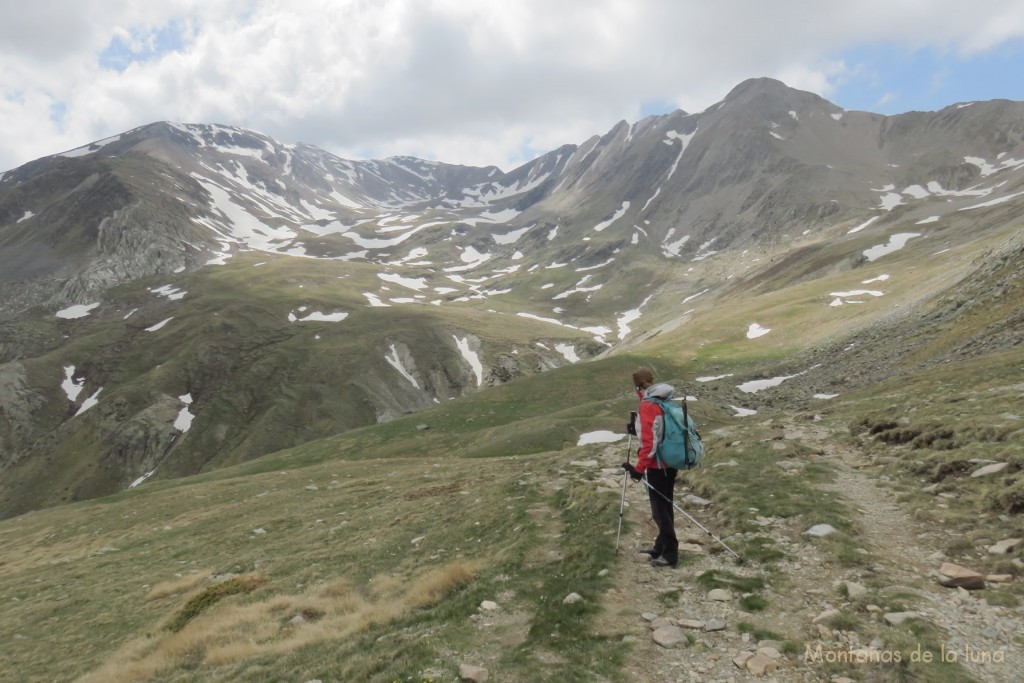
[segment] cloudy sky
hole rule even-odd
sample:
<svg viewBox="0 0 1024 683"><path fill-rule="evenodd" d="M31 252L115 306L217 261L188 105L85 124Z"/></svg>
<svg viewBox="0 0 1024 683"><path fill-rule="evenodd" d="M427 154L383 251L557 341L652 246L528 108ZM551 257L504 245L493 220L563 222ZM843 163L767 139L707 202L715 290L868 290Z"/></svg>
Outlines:
<svg viewBox="0 0 1024 683"><path fill-rule="evenodd" d="M348 158L379 158L397 154L475 165L495 164L506 170L564 143L578 143L616 124L679 108L695 113L714 103L745 78L768 76L819 94L845 108L890 114L982 99L1024 99L1024 0L714 0L145 0L0 0L0 171L158 120L231 124L264 132L285 143L306 142Z"/></svg>

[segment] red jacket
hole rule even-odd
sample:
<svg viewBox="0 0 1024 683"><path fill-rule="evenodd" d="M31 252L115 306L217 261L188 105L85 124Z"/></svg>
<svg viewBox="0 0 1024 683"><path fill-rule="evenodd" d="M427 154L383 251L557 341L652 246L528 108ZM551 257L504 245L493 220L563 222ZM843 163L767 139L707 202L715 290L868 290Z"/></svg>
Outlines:
<svg viewBox="0 0 1024 683"><path fill-rule="evenodd" d="M640 443L638 462L635 468L638 472L643 472L650 468L662 469L654 456L655 447L661 440L663 433L663 410L656 402L642 400L648 397L653 397L670 400L674 392L674 388L668 384L660 383L651 386L644 391L637 390L638 396L641 400L638 412L638 422L637 431Z"/></svg>

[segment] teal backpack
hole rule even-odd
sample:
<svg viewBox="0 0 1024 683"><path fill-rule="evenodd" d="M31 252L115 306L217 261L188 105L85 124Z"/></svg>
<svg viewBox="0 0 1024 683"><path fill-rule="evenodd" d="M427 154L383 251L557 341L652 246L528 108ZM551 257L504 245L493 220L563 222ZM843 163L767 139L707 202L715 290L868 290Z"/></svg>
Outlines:
<svg viewBox="0 0 1024 683"><path fill-rule="evenodd" d="M655 457L659 465L677 469L690 469L701 465L704 454L704 447L694 421L689 417L685 399L681 406L674 401L650 397L643 400L654 402L661 407L664 415L662 439L655 449Z"/></svg>

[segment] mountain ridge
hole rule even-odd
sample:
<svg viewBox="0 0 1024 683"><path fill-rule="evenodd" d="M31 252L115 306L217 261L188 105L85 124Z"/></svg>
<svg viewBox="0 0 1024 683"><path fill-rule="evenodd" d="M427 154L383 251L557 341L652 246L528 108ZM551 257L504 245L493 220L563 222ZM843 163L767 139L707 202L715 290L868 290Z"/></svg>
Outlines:
<svg viewBox="0 0 1024 683"><path fill-rule="evenodd" d="M689 348L700 363L722 365L702 348L739 348L745 335L719 329L745 330L758 310L803 321L806 329L777 329L768 348L796 360L825 344L827 358L844 358L815 381L824 384L889 354L840 354L838 348L891 322L890 335L910 340L922 325L910 312L961 282L999 282L983 268L965 268L942 253L970 259L989 252L1008 259L1011 290L1019 254L1005 244L1018 222L1024 181L1024 103L978 103L895 117L844 111L823 99L767 78L740 83L722 102L697 115L680 111L613 126L606 134L553 150L509 172L400 157L349 162L307 145L285 145L256 132L214 124L155 123L7 172L0 181L0 279L3 339L0 345L0 458L8 512L115 491L153 471L176 477L246 460L334 433L379 422L539 372L631 351ZM1013 347L1013 311L1005 311L979 353ZM912 264L899 278L872 266L877 258ZM56 486L43 462L56 457L70 473ZM175 407L196 418L187 432L177 428ZM723 391L719 399L738 405L743 392ZM867 284L882 275L897 282L891 288ZM67 384L83 387L73 399Z"/></svg>

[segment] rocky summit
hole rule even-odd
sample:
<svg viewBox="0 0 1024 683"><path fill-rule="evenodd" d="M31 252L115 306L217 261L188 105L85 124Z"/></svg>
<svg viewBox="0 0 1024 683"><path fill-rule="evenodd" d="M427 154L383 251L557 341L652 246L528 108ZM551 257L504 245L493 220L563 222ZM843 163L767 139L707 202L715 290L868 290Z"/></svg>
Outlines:
<svg viewBox="0 0 1024 683"><path fill-rule="evenodd" d="M1016 680L1021 662L1024 483L1024 102L958 102L938 111L886 116L848 110L770 79L754 79L703 112L652 116L558 148L512 170L460 166L408 157L355 161L237 127L208 123L155 123L0 173L0 598L10 616L0 622L0 668L18 680L733 680L764 676L780 680ZM637 402L628 377L643 365L685 398L706 444L705 467L679 475L679 567L657 568L634 558L653 538L643 491L623 478L619 464L637 453L624 425ZM60 637L74 658L43 645Z"/></svg>

